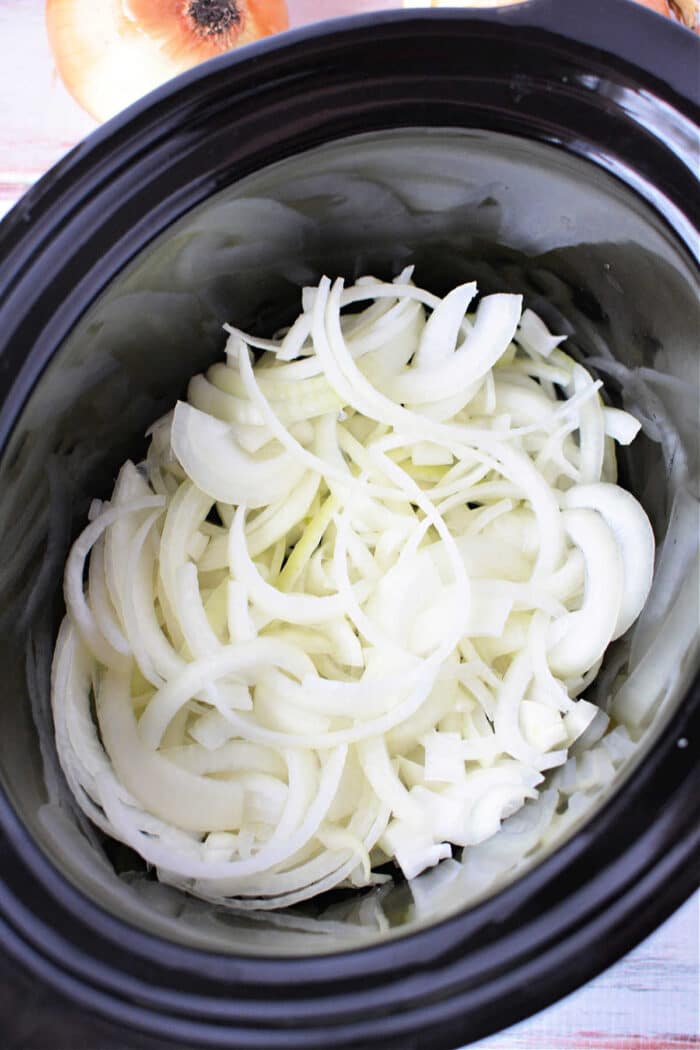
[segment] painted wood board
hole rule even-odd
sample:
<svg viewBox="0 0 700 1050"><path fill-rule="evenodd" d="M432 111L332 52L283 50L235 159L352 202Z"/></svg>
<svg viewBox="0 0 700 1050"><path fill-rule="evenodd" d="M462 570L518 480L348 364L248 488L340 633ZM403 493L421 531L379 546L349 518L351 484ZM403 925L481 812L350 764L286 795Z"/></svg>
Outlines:
<svg viewBox="0 0 700 1050"><path fill-rule="evenodd" d="M699 929L700 898L698 894L651 937L611 969L568 998L520 1025L477 1044L480 1050L684 1050L700 1046L700 962ZM73 102L54 71L44 27L43 0L0 0L0 218L35 180L98 125ZM399 5L373 0L328 0L291 0L290 9L294 26L328 16L376 10ZM21 1042L25 1050L44 1050L42 1043ZM123 1050L131 1050L126 1034Z"/></svg>

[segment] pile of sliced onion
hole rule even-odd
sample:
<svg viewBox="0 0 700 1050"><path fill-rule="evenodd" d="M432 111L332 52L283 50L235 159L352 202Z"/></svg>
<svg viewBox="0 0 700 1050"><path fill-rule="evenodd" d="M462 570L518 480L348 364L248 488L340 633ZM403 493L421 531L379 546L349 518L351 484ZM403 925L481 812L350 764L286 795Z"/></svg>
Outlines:
<svg viewBox="0 0 700 1050"><path fill-rule="evenodd" d="M66 614L53 659L52 697L58 752L69 784L82 809L106 833L134 848L166 880L207 899L253 908L282 908L339 885L361 887L385 881L390 860L410 879L463 847L472 848L498 835L503 820L543 794L547 772L566 765L571 747L585 732L608 733L608 717L579 695L595 677L609 642L628 630L644 604L652 579L655 539L638 501L616 484L615 443L631 443L640 426L630 414L602 404L600 385L514 294L478 296L475 283L460 286L441 299L413 285L409 269L388 284L366 276L350 287L325 279L302 293L302 311L290 328L268 341L230 329L225 359L191 381L187 399L154 426L145 463L123 465L109 503L93 505L90 522L72 549L65 572Z"/></svg>

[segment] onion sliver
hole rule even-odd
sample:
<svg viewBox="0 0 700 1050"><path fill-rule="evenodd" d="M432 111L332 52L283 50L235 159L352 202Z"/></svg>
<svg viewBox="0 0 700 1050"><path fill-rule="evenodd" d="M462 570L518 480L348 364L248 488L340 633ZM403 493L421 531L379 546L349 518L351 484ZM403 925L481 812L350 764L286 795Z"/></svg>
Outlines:
<svg viewBox="0 0 700 1050"><path fill-rule="evenodd" d="M246 453L237 443L230 424L221 421L180 401L174 412L171 433L172 450L190 479L204 492L214 500L234 504L243 503L252 508L266 506L285 497L299 480L302 472L284 451L268 458L254 457Z"/></svg>
<svg viewBox="0 0 700 1050"><path fill-rule="evenodd" d="M101 633L85 599L83 591L83 578L85 562L92 547L109 526L126 515L164 507L164 497L154 495L140 499L131 503L106 509L85 529L74 543L67 561L64 578L64 596L68 613L86 645L96 659L106 666L121 669L128 667L131 661L129 655L116 650Z"/></svg>
<svg viewBox="0 0 700 1050"><path fill-rule="evenodd" d="M97 694L97 712L102 737L118 778L142 805L157 816L186 830L205 831L225 830L240 827L243 813L243 792L238 784L196 776L180 768L142 744L128 699L129 680L126 675L111 671L105 674Z"/></svg>
<svg viewBox="0 0 700 1050"><path fill-rule="evenodd" d="M444 358L439 369L417 368L397 377L391 387L391 394L398 402L407 402L414 405L446 398L480 380L495 364L507 349L514 336L520 316L522 305L521 296L499 294L485 297L478 307L473 327L462 345L450 356Z"/></svg>
<svg viewBox="0 0 700 1050"><path fill-rule="evenodd" d="M563 502L567 508L587 507L598 511L612 531L616 539L622 560L624 585L619 614L612 636L613 640L626 632L639 615L646 601L652 583L655 545L653 533L648 518L637 501L630 493L616 485L601 482L594 484L575 486L566 492Z"/></svg>
<svg viewBox="0 0 700 1050"><path fill-rule="evenodd" d="M622 558L612 530L596 512L588 509L577 509L564 512L567 533L583 554L586 568L584 599L581 609L567 614L554 622L551 629L552 643L549 650L549 664L554 672L567 678L584 673L600 658L613 636L620 616L624 583Z"/></svg>

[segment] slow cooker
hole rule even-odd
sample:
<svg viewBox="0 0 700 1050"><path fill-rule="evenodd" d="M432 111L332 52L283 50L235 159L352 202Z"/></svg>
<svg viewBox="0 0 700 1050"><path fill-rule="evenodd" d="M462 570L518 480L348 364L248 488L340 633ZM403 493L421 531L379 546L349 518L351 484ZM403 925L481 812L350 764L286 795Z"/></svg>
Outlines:
<svg viewBox="0 0 700 1050"><path fill-rule="evenodd" d="M692 892L698 883L700 820L697 546L698 246L697 39L624 0L532 0L506 8L472 11L396 12L329 22L250 46L184 74L105 125L52 169L0 224L0 646L0 937L5 952L26 970L91 1012L166 1041L223 1048L457 1047L525 1017L582 984L641 940ZM246 916L208 906L154 881L135 856L81 822L62 777L51 734L49 674L53 642L62 612L61 571L92 496L108 496L118 463L144 450L144 430L183 393L188 377L221 353L224 319L268 334L288 317L301 287L326 273L391 275L410 261L424 284L439 292L475 276L483 290L520 290L553 321L569 326L584 357L621 362L630 374L660 371L658 429L671 419L677 431L676 454L647 434L623 462L624 480L647 508L659 540L670 534L649 637L649 711L637 755L556 849L533 853L516 873L474 899L465 881L441 888L439 877L417 895L398 879L385 898L334 898L291 913ZM668 668L655 653L675 652Z"/></svg>

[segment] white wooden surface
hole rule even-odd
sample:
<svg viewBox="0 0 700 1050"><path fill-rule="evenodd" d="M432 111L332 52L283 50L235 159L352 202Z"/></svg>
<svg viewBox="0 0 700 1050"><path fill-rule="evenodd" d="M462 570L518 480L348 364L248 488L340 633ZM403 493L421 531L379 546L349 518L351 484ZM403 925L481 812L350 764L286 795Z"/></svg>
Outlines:
<svg viewBox="0 0 700 1050"><path fill-rule="evenodd" d="M478 1044L479 1050L688 1050L700 1047L700 1000L699 989L700 951L700 898L698 894L649 939L611 969L573 995L531 1019ZM96 125L72 101L55 74L44 31L43 0L0 0L0 218L35 180ZM289 6L294 25L327 16L379 9L399 4L374 0L291 0Z"/></svg>
<svg viewBox="0 0 700 1050"><path fill-rule="evenodd" d="M622 960L578 991L527 1021L474 1045L479 1050L688 1050L700 1046L700 999L699 976L700 896L696 894L650 937Z"/></svg>

